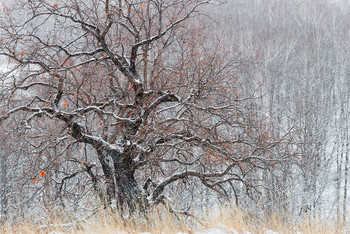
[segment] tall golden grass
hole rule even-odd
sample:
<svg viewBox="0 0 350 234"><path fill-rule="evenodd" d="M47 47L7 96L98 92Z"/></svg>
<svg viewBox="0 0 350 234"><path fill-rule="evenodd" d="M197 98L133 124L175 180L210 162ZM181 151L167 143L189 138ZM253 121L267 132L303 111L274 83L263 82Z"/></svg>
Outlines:
<svg viewBox="0 0 350 234"><path fill-rule="evenodd" d="M263 233L270 231L281 233L346 233L344 226L338 226L334 223L327 220L323 220L314 218L305 218L295 221L286 220L286 216L276 215L278 214L257 216L231 206L222 206L214 208L200 219L198 218L175 214L165 207L161 207L150 211L147 217L134 215L136 216L123 217L120 213L107 210L99 209L91 216L82 220L76 218L72 215L55 212L50 213L45 220L37 221L33 221L29 217L25 220L9 222L4 222L0 228L0 233L49 233L53 234L62 233L139 233L143 232L156 233L199 233L209 231L212 233Z"/></svg>

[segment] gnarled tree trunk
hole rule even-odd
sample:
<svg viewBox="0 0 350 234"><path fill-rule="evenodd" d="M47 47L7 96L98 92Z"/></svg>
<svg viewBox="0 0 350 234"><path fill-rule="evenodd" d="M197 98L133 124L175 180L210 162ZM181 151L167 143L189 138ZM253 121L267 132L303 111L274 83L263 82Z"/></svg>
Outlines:
<svg viewBox="0 0 350 234"><path fill-rule="evenodd" d="M131 211L146 211L149 205L145 196L142 190L135 180L134 176L133 163L131 154L126 153L122 154L117 150L105 149L99 149L98 147L97 151L99 159L102 165L102 168L106 178L106 202L111 204L113 199L120 200L117 198L121 198L121 200L126 202L129 207ZM116 190L117 188L120 194L116 194Z"/></svg>

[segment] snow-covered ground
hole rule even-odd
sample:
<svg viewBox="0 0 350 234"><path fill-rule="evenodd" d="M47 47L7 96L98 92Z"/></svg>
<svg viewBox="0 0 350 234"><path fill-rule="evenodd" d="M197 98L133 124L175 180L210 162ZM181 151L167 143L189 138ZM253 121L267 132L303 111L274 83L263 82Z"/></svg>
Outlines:
<svg viewBox="0 0 350 234"><path fill-rule="evenodd" d="M198 234L254 234L248 231L237 231L231 228L229 228L223 225L220 225L215 228L214 228L199 232L192 232L190 229L189 232L179 232L176 234L189 234L193 233ZM263 233L265 234L280 234L280 233L270 230L268 230ZM123 231L119 232L118 231L115 233L120 234L126 234L128 233ZM138 234L152 234L149 232L142 232ZM52 234L60 234L58 233L49 233ZM297 234L302 234L298 232Z"/></svg>

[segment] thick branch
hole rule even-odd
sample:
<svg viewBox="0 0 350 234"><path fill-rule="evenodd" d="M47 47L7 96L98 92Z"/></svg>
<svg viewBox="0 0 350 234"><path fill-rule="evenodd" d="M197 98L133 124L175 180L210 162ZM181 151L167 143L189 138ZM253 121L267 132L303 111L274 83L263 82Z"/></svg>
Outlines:
<svg viewBox="0 0 350 234"><path fill-rule="evenodd" d="M154 201L161 195L164 190L166 186L172 183L177 180L189 177L196 177L202 180L205 180L206 178L221 177L227 174L236 164L237 163L234 163L230 165L222 172L214 173L202 173L195 171L188 171L180 173L177 173L169 177L164 180L159 184L158 185L151 195L152 202L153 201Z"/></svg>

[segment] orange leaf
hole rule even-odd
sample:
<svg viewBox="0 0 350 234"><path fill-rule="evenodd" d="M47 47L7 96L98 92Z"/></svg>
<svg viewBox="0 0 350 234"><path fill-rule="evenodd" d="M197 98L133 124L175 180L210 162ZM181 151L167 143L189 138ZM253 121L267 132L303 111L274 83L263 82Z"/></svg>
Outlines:
<svg viewBox="0 0 350 234"><path fill-rule="evenodd" d="M49 106L50 104L51 103L47 103L46 106Z"/></svg>
<svg viewBox="0 0 350 234"><path fill-rule="evenodd" d="M58 5L59 4L54 4L53 6L55 9Z"/></svg>
<svg viewBox="0 0 350 234"><path fill-rule="evenodd" d="M24 51L23 51L19 54L22 56L24 56Z"/></svg>
<svg viewBox="0 0 350 234"><path fill-rule="evenodd" d="M34 184L37 180L35 179L37 178L33 179Z"/></svg>
<svg viewBox="0 0 350 234"><path fill-rule="evenodd" d="M117 43L118 43L118 40L114 41Z"/></svg>
<svg viewBox="0 0 350 234"><path fill-rule="evenodd" d="M80 163L81 161L82 163L82 159L78 159Z"/></svg>
<svg viewBox="0 0 350 234"><path fill-rule="evenodd" d="M83 146L80 146L80 150L82 147Z"/></svg>
<svg viewBox="0 0 350 234"><path fill-rule="evenodd" d="M100 122L100 125L103 125L103 122Z"/></svg>
<svg viewBox="0 0 350 234"><path fill-rule="evenodd" d="M40 171L40 176L43 177L46 175L46 172L45 172L41 170Z"/></svg>
<svg viewBox="0 0 350 234"><path fill-rule="evenodd" d="M143 4L140 6L143 8L146 6Z"/></svg>
<svg viewBox="0 0 350 234"><path fill-rule="evenodd" d="M81 69L79 66L78 70L80 71Z"/></svg>
<svg viewBox="0 0 350 234"><path fill-rule="evenodd" d="M63 104L63 105L65 108L68 104L66 100Z"/></svg>
<svg viewBox="0 0 350 234"><path fill-rule="evenodd" d="M74 96L74 98L77 98L77 93L75 93Z"/></svg>

